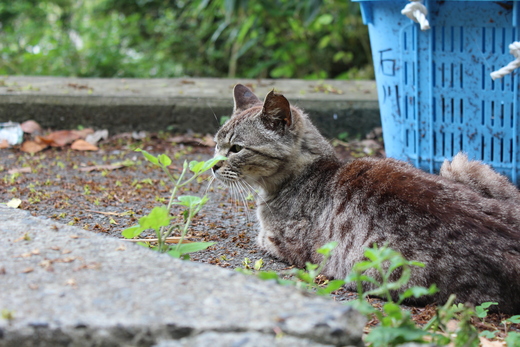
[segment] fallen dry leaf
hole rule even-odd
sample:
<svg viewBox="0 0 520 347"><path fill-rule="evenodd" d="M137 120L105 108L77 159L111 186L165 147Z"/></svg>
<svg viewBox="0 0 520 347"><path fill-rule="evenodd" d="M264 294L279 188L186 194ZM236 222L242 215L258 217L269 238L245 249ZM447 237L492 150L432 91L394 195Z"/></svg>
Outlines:
<svg viewBox="0 0 520 347"><path fill-rule="evenodd" d="M74 141L80 139L84 139L88 135L94 132L93 129L87 128L89 129L75 130L64 130L56 131L51 133L46 136L36 136L35 140L37 143L46 144L50 146L57 147L62 147Z"/></svg>
<svg viewBox="0 0 520 347"><path fill-rule="evenodd" d="M85 139L89 134L93 134L94 132L94 130L90 128L84 128L86 129L78 130L73 130L71 131L79 137L77 138Z"/></svg>
<svg viewBox="0 0 520 347"><path fill-rule="evenodd" d="M39 152L48 147L48 145L44 143L38 143L34 141L30 140L23 142L21 149L24 152L33 154Z"/></svg>
<svg viewBox="0 0 520 347"><path fill-rule="evenodd" d="M77 258L73 256L69 257L67 257L59 259L55 259L54 262L65 263L69 263L75 261Z"/></svg>
<svg viewBox="0 0 520 347"><path fill-rule="evenodd" d="M215 143L212 136L211 135L207 135L202 138L199 138L187 135L179 135L168 139L167 141L170 142L180 144L178 143L187 144L202 146L214 147Z"/></svg>
<svg viewBox="0 0 520 347"><path fill-rule="evenodd" d="M6 139L2 139L1 141L0 139L0 149L8 148L9 146L9 144L7 140Z"/></svg>
<svg viewBox="0 0 520 347"><path fill-rule="evenodd" d="M42 129L41 127L36 121L32 120L29 120L24 122L20 125L24 133L34 134L41 133Z"/></svg>
<svg viewBox="0 0 520 347"><path fill-rule="evenodd" d="M80 168L77 170L84 172L99 171L110 170L114 170L122 168L126 166L127 166L120 162L118 163L104 165L100 165L88 166Z"/></svg>
<svg viewBox="0 0 520 347"><path fill-rule="evenodd" d="M34 140L38 143L45 144L49 146L57 147L61 147L66 145L72 142L77 139L79 139L78 135L73 132L69 130L63 130L57 131L51 133L46 136L36 136Z"/></svg>
<svg viewBox="0 0 520 347"><path fill-rule="evenodd" d="M21 200L17 198L14 198L7 202L6 206L9 207L13 208L17 208L21 205L22 201Z"/></svg>
<svg viewBox="0 0 520 347"><path fill-rule="evenodd" d="M94 263L84 264L72 270L74 271L78 271L86 269L90 269L97 270L101 268L101 264L100 263L92 262Z"/></svg>
<svg viewBox="0 0 520 347"><path fill-rule="evenodd" d="M24 167L22 168L15 168L8 170L8 174L25 173L29 173L31 172L31 168L29 167Z"/></svg>
<svg viewBox="0 0 520 347"><path fill-rule="evenodd" d="M30 267L25 268L23 271L22 269L22 273L29 273L34 271L34 268Z"/></svg>
<svg viewBox="0 0 520 347"><path fill-rule="evenodd" d="M42 260L39 264L41 267L48 271L52 271L54 270L52 266L52 261L48 259L44 259L46 260Z"/></svg>
<svg viewBox="0 0 520 347"><path fill-rule="evenodd" d="M34 255L40 255L40 253L39 249L35 249L30 252L27 252L15 257L20 257L25 258L30 257Z"/></svg>
<svg viewBox="0 0 520 347"><path fill-rule="evenodd" d="M25 234L20 237L14 240L13 243L16 243L23 240L28 241L32 240L31 239L30 235L26 232Z"/></svg>
<svg viewBox="0 0 520 347"><path fill-rule="evenodd" d="M88 89L91 88L87 85L84 85L76 83L68 83L67 86L75 89Z"/></svg>
<svg viewBox="0 0 520 347"><path fill-rule="evenodd" d="M76 287L77 285L77 283L75 279L70 279L66 281L65 284L66 285L73 286L71 287Z"/></svg>
<svg viewBox="0 0 520 347"><path fill-rule="evenodd" d="M79 140L74 141L71 146L72 149L82 151L96 151L100 149L96 146L82 139L77 139Z"/></svg>

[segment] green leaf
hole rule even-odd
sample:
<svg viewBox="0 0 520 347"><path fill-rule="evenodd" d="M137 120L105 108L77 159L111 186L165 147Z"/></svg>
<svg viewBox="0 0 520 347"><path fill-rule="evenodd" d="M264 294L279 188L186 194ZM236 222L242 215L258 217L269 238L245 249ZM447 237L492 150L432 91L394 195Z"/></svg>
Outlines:
<svg viewBox="0 0 520 347"><path fill-rule="evenodd" d="M488 312L488 308L493 305L498 305L498 303L494 302L486 302L475 307L475 312L478 318L484 318L486 317Z"/></svg>
<svg viewBox="0 0 520 347"><path fill-rule="evenodd" d="M135 225L135 226L130 227L123 230L122 232L122 236L127 239L131 239L136 237L140 235L146 229L139 225Z"/></svg>
<svg viewBox="0 0 520 347"><path fill-rule="evenodd" d="M408 298L412 297L416 298L427 295L431 295L430 290L429 288L428 288L416 286L414 287L408 288L407 290L403 292L400 296L401 301Z"/></svg>
<svg viewBox="0 0 520 347"><path fill-rule="evenodd" d="M279 278L279 274L274 271L261 271L257 274L258 278L259 278L263 280L278 280Z"/></svg>
<svg viewBox="0 0 520 347"><path fill-rule="evenodd" d="M218 163L218 162L223 161L228 159L227 157L220 155L217 156L205 162L201 169L201 172L204 172L210 169Z"/></svg>
<svg viewBox="0 0 520 347"><path fill-rule="evenodd" d="M320 248L317 251L317 253L327 256L328 255L337 247L338 243L337 241L333 241L324 245Z"/></svg>
<svg viewBox="0 0 520 347"><path fill-rule="evenodd" d="M154 229L156 232L161 227L169 225L172 218L169 213L165 206L159 206L153 208L151 212L147 215L140 218L139 221L139 225L145 229Z"/></svg>
<svg viewBox="0 0 520 347"><path fill-rule="evenodd" d="M205 163L204 161L198 162L200 161L191 161L189 164L189 168L194 174L198 174L200 172L203 167Z"/></svg>
<svg viewBox="0 0 520 347"><path fill-rule="evenodd" d="M195 242L191 243L181 244L178 249L178 251L182 254L192 253L206 249L211 246L217 243L214 242Z"/></svg>
<svg viewBox="0 0 520 347"><path fill-rule="evenodd" d="M519 346L520 344L520 333L516 332L510 331L505 339L507 346Z"/></svg>
<svg viewBox="0 0 520 347"><path fill-rule="evenodd" d="M345 281L341 280L333 280L329 281L326 287L317 289L317 294L320 295L327 295L339 289L344 283L345 285Z"/></svg>
<svg viewBox="0 0 520 347"><path fill-rule="evenodd" d="M141 152L146 159L152 163L156 165L160 165L159 162L158 158L154 156L146 151L138 148L138 149L134 150L137 152Z"/></svg>
<svg viewBox="0 0 520 347"><path fill-rule="evenodd" d="M366 334L365 342L371 343L371 346L378 347L394 346L408 342L424 342L424 337L430 334L417 328L407 327L388 327L378 326L373 328L367 336Z"/></svg>
<svg viewBox="0 0 520 347"><path fill-rule="evenodd" d="M308 273L301 270L296 273L297 278L298 278L303 281L310 284L314 282L314 278Z"/></svg>
<svg viewBox="0 0 520 347"><path fill-rule="evenodd" d="M172 160L165 154L161 154L158 156L158 160L161 165L165 167L169 166L172 162Z"/></svg>
<svg viewBox="0 0 520 347"><path fill-rule="evenodd" d="M360 312L365 315L370 315L377 311L377 309L376 309L366 301L364 300L355 300L347 302L347 305L352 306L352 307Z"/></svg>
<svg viewBox="0 0 520 347"><path fill-rule="evenodd" d="M484 337L488 339L493 339L495 338L498 331L493 331L485 330L479 333L480 338L481 337Z"/></svg>
<svg viewBox="0 0 520 347"><path fill-rule="evenodd" d="M174 258L180 258L182 254L179 251L175 250L171 250L166 253L168 254Z"/></svg>
<svg viewBox="0 0 520 347"><path fill-rule="evenodd" d="M207 202L210 199L206 196L203 196L198 204L198 206L196 206L194 213L194 215L198 213L203 207Z"/></svg>
<svg viewBox="0 0 520 347"><path fill-rule="evenodd" d="M317 269L318 268L318 264L314 264L309 262L306 262L306 270L308 271L312 271Z"/></svg>
<svg viewBox="0 0 520 347"><path fill-rule="evenodd" d="M203 198L201 198L197 196L192 196L187 195L183 196L179 196L178 198L179 202L174 202L174 204L185 206L191 209L199 204L203 203ZM206 200L207 202L207 197Z"/></svg>
<svg viewBox="0 0 520 347"><path fill-rule="evenodd" d="M323 25L327 25L331 24L334 18L331 14L323 14L316 19L316 20L319 24Z"/></svg>
<svg viewBox="0 0 520 347"><path fill-rule="evenodd" d="M256 261L255 261L254 265L254 269L258 271L259 270L264 266L264 262L262 258L260 259Z"/></svg>
<svg viewBox="0 0 520 347"><path fill-rule="evenodd" d="M520 324L520 315L516 315L514 316L513 316L508 319L505 320L514 324Z"/></svg>

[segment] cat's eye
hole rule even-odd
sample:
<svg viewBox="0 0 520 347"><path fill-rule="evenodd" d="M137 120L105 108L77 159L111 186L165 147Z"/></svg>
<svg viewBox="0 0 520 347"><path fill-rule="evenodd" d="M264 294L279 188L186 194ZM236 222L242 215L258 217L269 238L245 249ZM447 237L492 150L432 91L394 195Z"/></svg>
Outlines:
<svg viewBox="0 0 520 347"><path fill-rule="evenodd" d="M236 145L234 145L230 148L230 152L232 153L236 153L240 152L243 148L244 147L234 144Z"/></svg>

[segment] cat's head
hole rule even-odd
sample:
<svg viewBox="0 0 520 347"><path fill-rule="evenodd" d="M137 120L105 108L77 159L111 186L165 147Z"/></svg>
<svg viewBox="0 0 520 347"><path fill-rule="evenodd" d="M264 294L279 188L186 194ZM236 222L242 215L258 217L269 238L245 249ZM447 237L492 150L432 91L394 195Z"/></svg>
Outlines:
<svg viewBox="0 0 520 347"><path fill-rule="evenodd" d="M301 169L324 151L329 151L330 147L301 110L291 105L285 97L272 91L268 93L263 102L248 88L238 83L234 89L234 107L233 114L217 133L215 137L216 146L214 155L225 155L229 160L218 163L213 169L215 177L230 185L234 182L245 181L251 185L267 189L278 184Z"/></svg>

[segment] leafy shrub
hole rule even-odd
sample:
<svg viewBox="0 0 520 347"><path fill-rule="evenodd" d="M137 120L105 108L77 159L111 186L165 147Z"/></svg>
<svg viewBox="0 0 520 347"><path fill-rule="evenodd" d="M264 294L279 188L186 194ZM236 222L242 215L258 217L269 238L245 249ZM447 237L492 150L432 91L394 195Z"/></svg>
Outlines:
<svg viewBox="0 0 520 347"><path fill-rule="evenodd" d="M52 75L92 77L173 77L186 76L272 78L373 78L367 29L362 23L358 4L343 0L189 0L185 1L163 0L98 0L77 2L72 0L44 0L35 2L30 0L0 0L0 19L2 26L0 33L0 74Z"/></svg>

